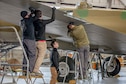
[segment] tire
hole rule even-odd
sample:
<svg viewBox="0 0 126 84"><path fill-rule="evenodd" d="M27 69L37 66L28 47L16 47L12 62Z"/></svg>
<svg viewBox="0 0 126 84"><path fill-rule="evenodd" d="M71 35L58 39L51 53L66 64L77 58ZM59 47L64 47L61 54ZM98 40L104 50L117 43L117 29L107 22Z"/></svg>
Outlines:
<svg viewBox="0 0 126 84"><path fill-rule="evenodd" d="M69 73L69 71L75 71L75 64L73 59L69 57L68 56L64 56L60 58L59 63L59 68L58 79L57 77L58 82L63 82L65 77L66 77L65 82L69 82L69 80L73 80L75 76L75 74L73 73ZM67 57L67 61L66 63L66 58Z"/></svg>
<svg viewBox="0 0 126 84"><path fill-rule="evenodd" d="M107 65L110 59L110 57L109 57L105 58L105 59L103 63L103 68L104 72L106 72L108 76L113 76L117 75L120 71L121 67L119 60L115 57L112 62L110 66L111 67L107 67Z"/></svg>

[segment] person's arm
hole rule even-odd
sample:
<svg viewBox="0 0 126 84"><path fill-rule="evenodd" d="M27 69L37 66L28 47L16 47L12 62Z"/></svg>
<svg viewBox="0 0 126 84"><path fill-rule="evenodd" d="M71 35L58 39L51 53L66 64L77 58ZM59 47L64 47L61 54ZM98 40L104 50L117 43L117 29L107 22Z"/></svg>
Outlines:
<svg viewBox="0 0 126 84"><path fill-rule="evenodd" d="M82 29L86 30L85 29L83 25L79 25L78 29L79 28Z"/></svg>
<svg viewBox="0 0 126 84"><path fill-rule="evenodd" d="M20 26L22 33L26 30L26 25L24 20L22 19L20 22Z"/></svg>
<svg viewBox="0 0 126 84"><path fill-rule="evenodd" d="M33 16L33 14L35 14L36 9L32 7L29 7L29 9L31 13L30 14L30 18L34 17Z"/></svg>
<svg viewBox="0 0 126 84"><path fill-rule="evenodd" d="M32 15L33 14L34 14L36 9L32 7L29 7L29 9Z"/></svg>
<svg viewBox="0 0 126 84"><path fill-rule="evenodd" d="M56 8L54 6L52 9L52 15L51 19L54 20L55 20L55 12Z"/></svg>
<svg viewBox="0 0 126 84"><path fill-rule="evenodd" d="M45 20L43 20L43 23L46 24L53 22L55 19L55 12L56 8L54 6L52 9L52 15L51 19Z"/></svg>

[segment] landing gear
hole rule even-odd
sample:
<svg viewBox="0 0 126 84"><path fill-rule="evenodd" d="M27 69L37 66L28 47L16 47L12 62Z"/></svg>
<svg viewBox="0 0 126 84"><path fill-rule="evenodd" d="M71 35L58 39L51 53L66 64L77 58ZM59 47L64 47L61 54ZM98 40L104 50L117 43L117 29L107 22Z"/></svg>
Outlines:
<svg viewBox="0 0 126 84"><path fill-rule="evenodd" d="M103 63L103 68L104 72L106 72L108 76L113 76L117 75L120 71L121 67L119 60L115 57L114 56L111 60L111 57L107 57L107 59L106 57ZM110 61L111 61L111 62L110 63Z"/></svg>
<svg viewBox="0 0 126 84"><path fill-rule="evenodd" d="M75 68L75 63L73 59L67 56L64 56L60 58L59 65L59 70L58 79L57 77L58 82L64 82L62 81L66 82L70 82L68 81L73 80L75 79L75 72L74 74ZM73 71L73 72L72 73L72 71Z"/></svg>

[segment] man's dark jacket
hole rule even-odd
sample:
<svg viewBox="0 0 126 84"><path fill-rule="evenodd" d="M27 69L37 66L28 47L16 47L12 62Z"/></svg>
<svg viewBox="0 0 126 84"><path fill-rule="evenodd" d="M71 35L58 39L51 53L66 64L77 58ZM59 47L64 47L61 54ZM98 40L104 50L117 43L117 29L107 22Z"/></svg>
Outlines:
<svg viewBox="0 0 126 84"><path fill-rule="evenodd" d="M46 40L45 35L45 31L46 25L50 23L55 20L55 13L53 9L52 14L52 15L51 19L46 20L40 19L35 20L34 23L35 31L35 35L36 41L42 40Z"/></svg>
<svg viewBox="0 0 126 84"><path fill-rule="evenodd" d="M56 67L56 70L58 70L59 64L59 54L56 48L53 48L53 50L50 56L51 66L52 67Z"/></svg>

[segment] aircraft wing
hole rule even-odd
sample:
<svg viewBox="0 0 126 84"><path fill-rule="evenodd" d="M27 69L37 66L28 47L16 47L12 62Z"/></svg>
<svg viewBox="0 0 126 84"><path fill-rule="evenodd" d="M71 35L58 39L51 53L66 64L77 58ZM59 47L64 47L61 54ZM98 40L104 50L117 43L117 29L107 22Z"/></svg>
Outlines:
<svg viewBox="0 0 126 84"><path fill-rule="evenodd" d="M92 24L88 24L87 20L77 19L79 18L68 16L65 12L58 10L56 10L56 21L53 21L55 22L49 24L46 29L47 37L50 35L52 35L56 38L57 38L60 43L60 48L63 49L69 49L74 50L75 48L72 43L72 42L71 38L67 36L67 30L66 25L67 27L68 22L72 21L76 23L77 24L83 24L88 35L90 42L91 47L91 51L95 50L96 49L101 48L105 50L105 53L122 54L126 54L126 35L113 30L107 29L103 27ZM1 12L0 21L0 26L13 24L13 26L18 26L21 18L20 15L20 11L25 10L29 10L27 9L31 6L36 8L42 10L43 16L44 14L43 18L50 18L51 16L51 8L47 6L43 5L33 1L27 0L10 0L12 1L5 0L1 0L0 3L0 9L1 7L0 14Z"/></svg>
<svg viewBox="0 0 126 84"><path fill-rule="evenodd" d="M126 22L126 10L112 9L100 9L96 8L98 9L75 9L73 13L73 16L78 17L78 18L86 20L86 21L99 26L112 30L118 32L126 34L126 28L125 30L126 26L125 24Z"/></svg>

